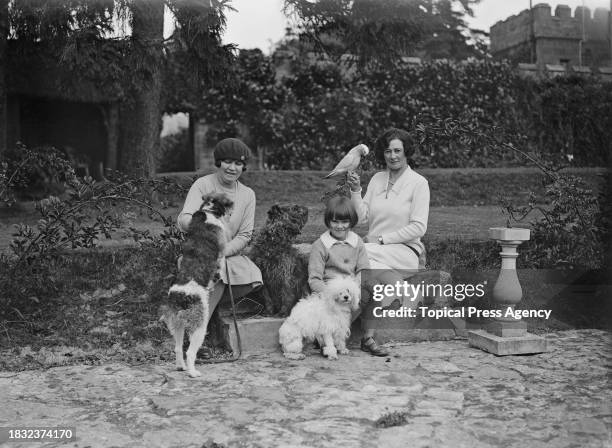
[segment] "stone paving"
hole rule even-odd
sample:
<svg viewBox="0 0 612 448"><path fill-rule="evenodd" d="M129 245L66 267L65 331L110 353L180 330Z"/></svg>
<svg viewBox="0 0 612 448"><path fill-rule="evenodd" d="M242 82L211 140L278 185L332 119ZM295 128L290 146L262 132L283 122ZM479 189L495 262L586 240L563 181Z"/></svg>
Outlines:
<svg viewBox="0 0 612 448"><path fill-rule="evenodd" d="M464 339L395 345L390 358L373 358L357 350L337 361L328 361L312 349L305 361L288 361L278 353L252 356L233 363L197 366L203 375L195 380L165 364L130 366L116 363L97 366L74 366L22 372L0 372L0 426L75 426L78 440L64 443L9 443L5 446L150 447L415 447L519 447L612 447L612 394L609 381L611 358L611 333L595 330L576 330L547 334L550 351L541 355L497 357L468 346ZM407 418L404 425L384 428L375 424L380 416L398 411Z"/></svg>

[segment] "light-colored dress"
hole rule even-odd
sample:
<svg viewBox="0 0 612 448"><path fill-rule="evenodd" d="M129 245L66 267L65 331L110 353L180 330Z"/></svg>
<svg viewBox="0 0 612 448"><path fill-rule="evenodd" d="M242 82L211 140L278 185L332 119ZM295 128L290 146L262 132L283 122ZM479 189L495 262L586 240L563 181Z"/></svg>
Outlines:
<svg viewBox="0 0 612 448"><path fill-rule="evenodd" d="M228 189L219 182L217 175L214 173L195 180L188 193L182 210L177 219L178 225L181 230L185 231L187 227L186 222L190 220L190 216L200 208L203 196L212 193L225 193L234 203L233 210L226 224L226 243L225 254L232 285L251 285L255 287L262 285L262 275L258 267L246 256L239 254L248 244L252 236L254 225L256 199L254 191L250 188L237 181L232 189ZM227 277L224 267L221 272L222 281L227 284Z"/></svg>
<svg viewBox="0 0 612 448"><path fill-rule="evenodd" d="M426 179L408 167L388 192L389 170L376 173L369 182L366 193L362 199L360 191L351 193L351 199L357 210L360 222L368 224L368 241L365 245L367 250L371 269L417 269L419 264L419 256L414 252L423 253L424 246L420 239L426 232L428 220L430 195L428 183ZM379 235L383 237L384 245L377 244L377 239Z"/></svg>

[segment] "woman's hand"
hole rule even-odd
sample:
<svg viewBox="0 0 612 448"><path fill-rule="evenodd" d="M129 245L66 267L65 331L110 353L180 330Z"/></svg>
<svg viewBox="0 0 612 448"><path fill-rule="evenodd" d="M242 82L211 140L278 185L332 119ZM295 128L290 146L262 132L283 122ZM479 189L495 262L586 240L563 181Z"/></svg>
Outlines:
<svg viewBox="0 0 612 448"><path fill-rule="evenodd" d="M188 229L192 219L192 214L184 213L179 216L178 221L178 225L180 229L185 233Z"/></svg>
<svg viewBox="0 0 612 448"><path fill-rule="evenodd" d="M347 183L349 186L352 192L356 192L360 191L361 188L360 177L355 171L349 171L347 174Z"/></svg>

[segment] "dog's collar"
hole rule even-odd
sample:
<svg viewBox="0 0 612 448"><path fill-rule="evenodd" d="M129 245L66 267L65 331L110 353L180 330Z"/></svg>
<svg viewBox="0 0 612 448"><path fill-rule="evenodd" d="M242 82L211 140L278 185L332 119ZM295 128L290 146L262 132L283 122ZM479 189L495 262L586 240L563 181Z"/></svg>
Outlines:
<svg viewBox="0 0 612 448"><path fill-rule="evenodd" d="M333 245L338 244L348 244L353 247L357 247L359 239L358 235L351 231L348 232L347 237L343 242L332 237L329 230L322 234L320 238L325 248L329 250Z"/></svg>

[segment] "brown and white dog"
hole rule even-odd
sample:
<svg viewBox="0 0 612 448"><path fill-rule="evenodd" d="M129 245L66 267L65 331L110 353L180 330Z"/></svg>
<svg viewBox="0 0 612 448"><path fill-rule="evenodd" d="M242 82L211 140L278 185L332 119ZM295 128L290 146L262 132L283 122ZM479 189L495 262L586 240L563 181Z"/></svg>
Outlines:
<svg viewBox="0 0 612 448"><path fill-rule="evenodd" d="M204 341L208 322L210 317L209 296L219 275L219 270L225 265L223 256L225 242L223 218L231 212L233 202L222 194L211 194L203 197L203 202L199 210L193 214L183 245L183 254L176 281L169 290L167 300L160 308L161 319L175 339L176 366L177 370L186 370L191 377L196 377L202 374L194 368L197 353ZM186 363L183 357L183 343L185 330L189 336L189 347L186 353Z"/></svg>

